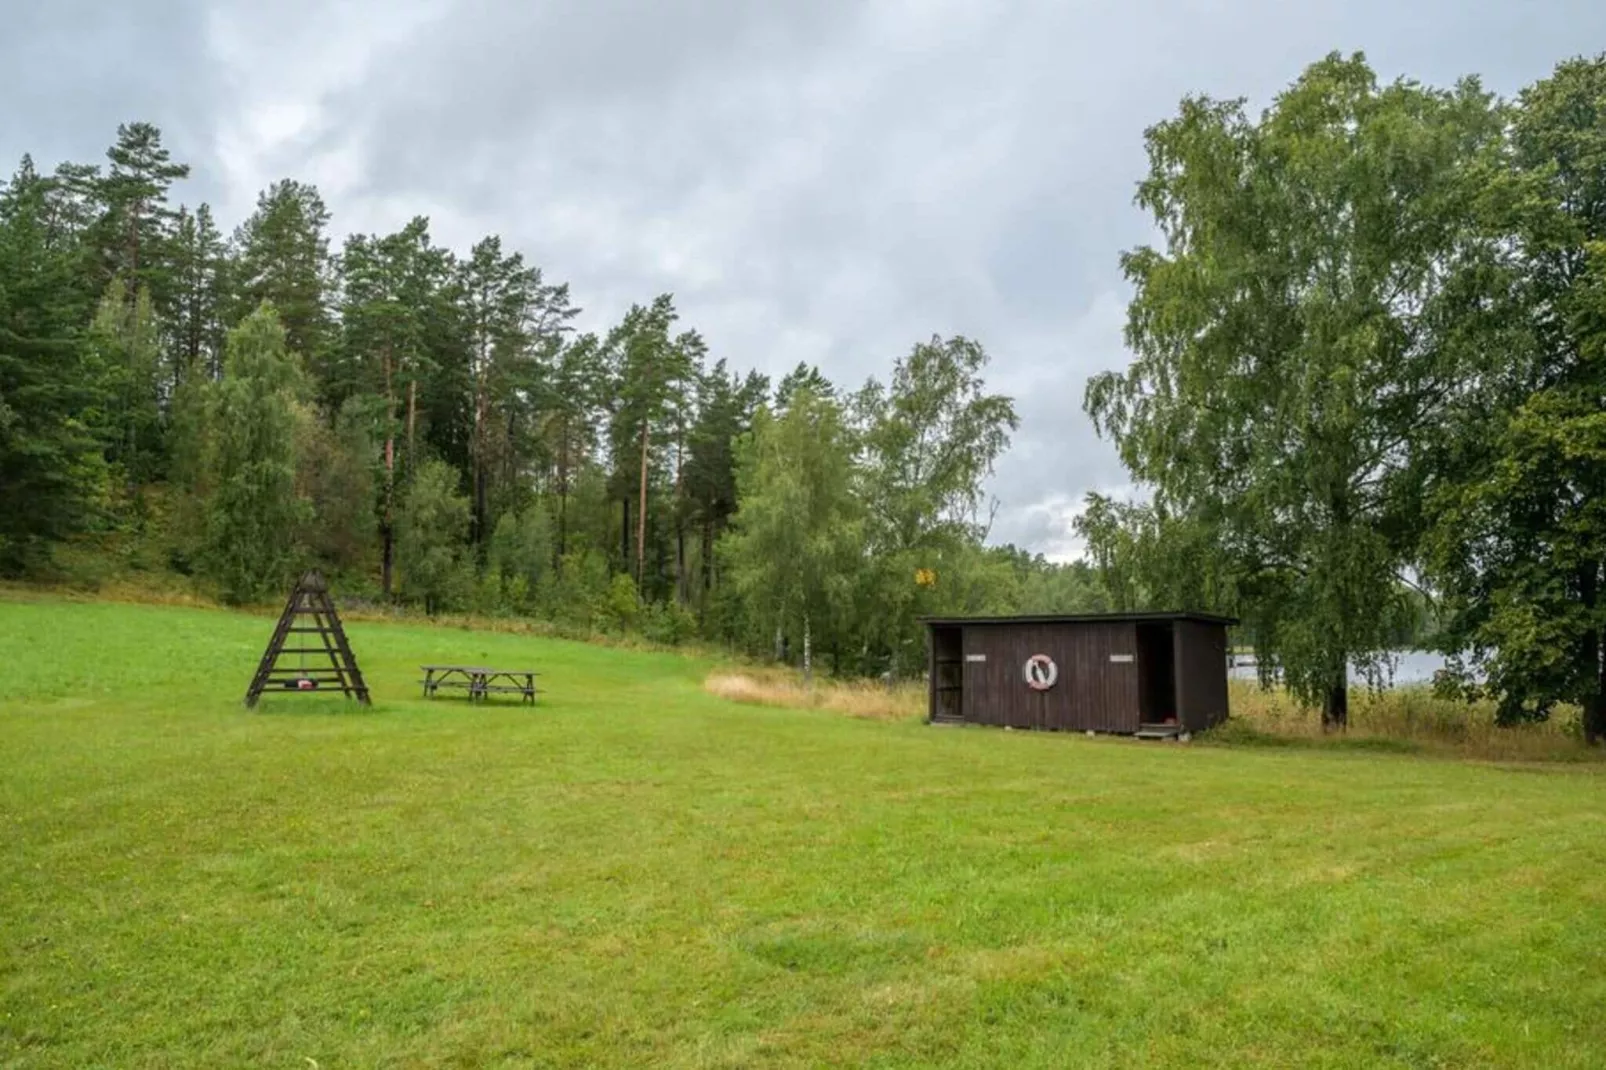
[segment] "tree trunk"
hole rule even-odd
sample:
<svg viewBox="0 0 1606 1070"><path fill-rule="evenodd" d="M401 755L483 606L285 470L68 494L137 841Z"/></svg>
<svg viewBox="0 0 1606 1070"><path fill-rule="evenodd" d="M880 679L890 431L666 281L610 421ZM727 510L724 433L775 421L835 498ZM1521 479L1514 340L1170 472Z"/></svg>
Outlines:
<svg viewBox="0 0 1606 1070"><path fill-rule="evenodd" d="M475 461L475 502L474 517L475 543L482 546L488 541L487 490L487 481L483 463Z"/></svg>
<svg viewBox="0 0 1606 1070"><path fill-rule="evenodd" d="M472 529L474 543L482 548L487 541L487 509L485 445L487 416L486 409L486 370L488 362L487 349L482 333L478 346L477 358L474 369L474 408L471 435L473 510Z"/></svg>
<svg viewBox="0 0 1606 1070"><path fill-rule="evenodd" d="M1324 731L1343 731L1347 729L1348 709L1347 659L1341 660L1332 677L1325 696L1322 713L1322 725Z"/></svg>
<svg viewBox="0 0 1606 1070"><path fill-rule="evenodd" d="M473 536L476 545L483 546L487 540L487 484L485 460L483 396L476 396L472 454L474 504L473 509Z"/></svg>
<svg viewBox="0 0 1606 1070"><path fill-rule="evenodd" d="M644 597L646 516L648 483L649 425L645 419L642 424L641 441L641 456L637 532L637 576L638 590Z"/></svg>
<svg viewBox="0 0 1606 1070"><path fill-rule="evenodd" d="M1596 744L1606 741L1606 663L1601 662L1600 651L1602 646L1606 644L1600 632L1593 635L1590 645L1594 648L1596 663L1596 684L1594 694L1587 699L1583 707L1583 727L1586 741L1591 744Z"/></svg>
<svg viewBox="0 0 1606 1070"><path fill-rule="evenodd" d="M622 571L628 574L631 568L631 542L633 533L632 522L631 497L627 495L621 499L622 511L621 539L620 546Z"/></svg>
<svg viewBox="0 0 1606 1070"><path fill-rule="evenodd" d="M393 378L391 358L388 349L382 360L387 404L386 438L384 452L385 469L384 510L381 527L382 543L382 593L387 600L391 598L393 591L393 516L395 455Z"/></svg>
<svg viewBox="0 0 1606 1070"><path fill-rule="evenodd" d="M392 502L393 498L393 440L387 439L385 452L387 473L384 516L381 526L382 546L382 593L388 600L393 594L394 531Z"/></svg>
<svg viewBox="0 0 1606 1070"><path fill-rule="evenodd" d="M689 602L689 592L686 580L686 542L683 522L677 517L676 526L676 571L677 579L676 583L678 603L683 606Z"/></svg>
<svg viewBox="0 0 1606 1070"><path fill-rule="evenodd" d="M1594 683L1593 694L1587 696L1582 704L1582 725L1587 743L1595 744L1606 740L1606 661L1602 657L1606 641L1601 629L1591 628L1581 645L1580 659L1585 670L1583 676ZM1583 575L1580 592L1580 600L1585 608L1593 613L1599 598L1598 566L1590 566Z"/></svg>
<svg viewBox="0 0 1606 1070"><path fill-rule="evenodd" d="M566 415L560 424L560 437L558 463L558 488L560 500L554 569L558 568L566 551L567 517L567 501L569 490L569 453L568 420Z"/></svg>
<svg viewBox="0 0 1606 1070"><path fill-rule="evenodd" d="M415 442L416 412L416 390L417 380L415 378L409 381L408 394L407 428L408 450L407 462L409 475L416 471Z"/></svg>
<svg viewBox="0 0 1606 1070"><path fill-rule="evenodd" d="M676 548L676 597L678 605L685 606L689 601L689 586L686 574L686 561L683 466L684 442L684 430L682 422L677 419L677 429L674 500L674 517Z"/></svg>
<svg viewBox="0 0 1606 1070"><path fill-rule="evenodd" d="M803 623L803 674L806 687L812 688L812 649L811 624L809 614L805 613Z"/></svg>
<svg viewBox="0 0 1606 1070"><path fill-rule="evenodd" d="M707 519L703 525L701 546L702 554L701 568L702 576L702 588L705 604L707 594L713 589L713 519Z"/></svg>

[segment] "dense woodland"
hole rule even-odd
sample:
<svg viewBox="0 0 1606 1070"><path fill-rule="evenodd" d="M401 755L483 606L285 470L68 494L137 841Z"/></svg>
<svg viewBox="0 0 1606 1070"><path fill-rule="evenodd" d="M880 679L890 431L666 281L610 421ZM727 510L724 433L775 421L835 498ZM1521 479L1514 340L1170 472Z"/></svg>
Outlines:
<svg viewBox="0 0 1606 1070"><path fill-rule="evenodd" d="M1010 400L986 391L984 349L966 338L934 338L885 359L891 376L846 389L803 366L778 382L734 369L681 320L670 294L636 305L606 333L579 333L571 291L491 235L464 252L437 246L423 217L388 235L352 234L335 247L329 212L315 188L287 179L260 193L254 212L227 234L207 206L180 203L189 168L171 158L155 125L127 123L101 164L62 163L46 174L25 158L0 199L0 566L9 574L70 574L77 549L121 553L133 566L180 572L234 604L275 600L296 570L315 564L336 575L342 592L442 611L520 614L579 631L638 632L667 643L698 636L854 674L907 673L924 660L917 613L1067 609L1100 604L1090 570L983 544L993 509L981 486L1017 423Z"/></svg>
<svg viewBox="0 0 1606 1070"><path fill-rule="evenodd" d="M1342 726L1351 664L1385 674L1386 652L1428 629L1455 660L1441 687L1491 695L1503 722L1545 718L1560 704L1581 706L1591 739L1606 731L1606 56L1568 62L1509 102L1468 79L1449 89L1380 81L1359 55L1316 62L1258 117L1240 101L1193 98L1145 133L1151 167L1136 193L1161 240L1125 253L1132 364L1089 381L1085 407L1145 492L1136 504L1090 495L1080 524L1090 562L1063 566L985 541L994 507L983 484L1018 423L1010 400L986 389L986 352L972 339L935 337L887 357L887 377L845 387L804 366L776 382L732 367L659 294L601 333L579 333L571 291L492 235L463 252L437 246L423 217L388 235L352 234L336 247L318 190L290 179L272 185L232 231L181 196L187 173L149 123L125 124L101 164L20 165L0 202L0 571L59 575L85 546L186 575L233 603L270 600L307 564L336 573L344 591L424 609L524 615L582 631L638 632L667 643L698 637L845 674L908 674L924 662L918 614L1181 608L1234 612L1265 667Z"/></svg>

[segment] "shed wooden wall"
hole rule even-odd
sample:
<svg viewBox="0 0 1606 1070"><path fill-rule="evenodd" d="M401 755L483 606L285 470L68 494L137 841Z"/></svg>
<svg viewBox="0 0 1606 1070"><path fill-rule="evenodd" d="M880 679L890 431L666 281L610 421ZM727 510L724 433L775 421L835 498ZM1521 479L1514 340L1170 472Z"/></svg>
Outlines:
<svg viewBox="0 0 1606 1070"><path fill-rule="evenodd" d="M1181 620L1176 622L1178 714L1179 721L1189 732L1202 732L1226 719L1228 710L1226 629L1224 625L1197 621Z"/></svg>
<svg viewBox="0 0 1606 1070"><path fill-rule="evenodd" d="M963 706L964 719L974 723L1022 728L1131 733L1139 728L1139 665L1135 625L1129 621L1104 622L969 624L963 626L964 679ZM1022 669L1029 656L1046 653L1059 666L1056 686L1041 692L1032 690L1025 682ZM1112 663L1110 655L1131 655L1130 660Z"/></svg>

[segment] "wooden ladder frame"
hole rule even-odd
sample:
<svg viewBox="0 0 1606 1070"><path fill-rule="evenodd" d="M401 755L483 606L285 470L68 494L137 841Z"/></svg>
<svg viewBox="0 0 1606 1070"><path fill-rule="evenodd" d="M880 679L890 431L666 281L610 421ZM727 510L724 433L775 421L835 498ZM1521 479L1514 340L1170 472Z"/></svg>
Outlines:
<svg viewBox="0 0 1606 1070"><path fill-rule="evenodd" d="M314 568L303 574L292 591L245 696L245 707L253 708L271 683L308 679L320 684L337 684L347 698L371 706L369 693L321 573ZM286 654L299 656L318 655L328 658L330 664L305 668L278 667L278 658ZM316 636L322 645L285 646L293 635ZM312 626L302 626L297 622L310 616ZM298 688L283 688L281 693L301 693Z"/></svg>

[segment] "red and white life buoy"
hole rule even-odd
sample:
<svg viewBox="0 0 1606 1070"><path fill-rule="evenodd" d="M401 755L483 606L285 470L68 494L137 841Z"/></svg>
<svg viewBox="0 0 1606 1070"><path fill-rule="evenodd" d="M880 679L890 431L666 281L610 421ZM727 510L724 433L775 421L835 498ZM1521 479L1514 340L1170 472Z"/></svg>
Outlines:
<svg viewBox="0 0 1606 1070"><path fill-rule="evenodd" d="M1047 654L1034 654L1025 661L1023 668L1023 677L1028 686L1037 691L1046 691L1054 685L1057 679L1057 665Z"/></svg>

